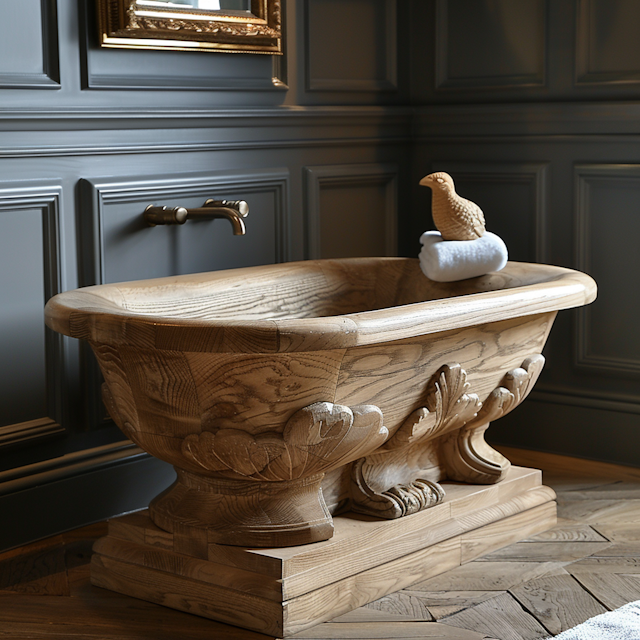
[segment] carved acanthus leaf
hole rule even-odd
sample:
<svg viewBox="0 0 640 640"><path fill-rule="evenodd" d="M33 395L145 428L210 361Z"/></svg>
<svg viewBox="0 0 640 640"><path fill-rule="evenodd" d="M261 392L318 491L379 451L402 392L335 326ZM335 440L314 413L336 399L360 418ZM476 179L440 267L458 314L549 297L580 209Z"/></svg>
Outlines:
<svg viewBox="0 0 640 640"><path fill-rule="evenodd" d="M351 409L343 405L322 402L313 404L298 411L289 419L282 434L273 432L254 435L239 429L221 429L215 432L204 432L187 436L182 444L182 451L186 458L209 471L225 473L230 477L242 476L264 481L282 481L296 479L327 471L367 454L380 446L388 436L380 409L372 405L361 405Z"/></svg>
<svg viewBox="0 0 640 640"><path fill-rule="evenodd" d="M442 445L448 477L462 482L493 483L499 481L510 467L510 461L484 441L484 434L490 422L507 414L521 403L531 391L541 372L545 361L543 355L537 354L526 359L521 366L508 372L504 377L501 385L492 391L477 416L456 433L451 434Z"/></svg>
<svg viewBox="0 0 640 640"><path fill-rule="evenodd" d="M542 370L546 359L540 354L536 354L526 359L521 366L506 373L500 386L493 390L478 413L477 417L466 425L466 429L472 429L480 425L497 419L507 414L519 405L530 393Z"/></svg>
<svg viewBox="0 0 640 640"><path fill-rule="evenodd" d="M469 387L465 370L458 364L448 364L442 366L433 377L428 386L426 401L426 406L418 409L409 416L389 441L384 448L389 450L413 444L421 440L427 440L461 427L468 421L474 418L482 406L477 394L468 394Z"/></svg>

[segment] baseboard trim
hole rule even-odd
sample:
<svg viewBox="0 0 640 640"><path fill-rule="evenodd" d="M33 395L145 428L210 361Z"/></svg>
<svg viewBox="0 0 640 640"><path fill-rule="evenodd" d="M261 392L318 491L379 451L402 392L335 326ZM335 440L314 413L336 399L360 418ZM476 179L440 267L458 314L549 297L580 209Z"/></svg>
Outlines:
<svg viewBox="0 0 640 640"><path fill-rule="evenodd" d="M493 444L492 446L503 454L515 465L536 468L546 471L566 475L611 478L622 481L638 481L640 477L640 468L629 466L598 461L541 451L531 450Z"/></svg>
<svg viewBox="0 0 640 640"><path fill-rule="evenodd" d="M0 530L0 551L12 548L125 513L145 508L151 499L167 487L176 478L172 467L150 456L129 441L121 441L0 473L0 511L4 525Z"/></svg>

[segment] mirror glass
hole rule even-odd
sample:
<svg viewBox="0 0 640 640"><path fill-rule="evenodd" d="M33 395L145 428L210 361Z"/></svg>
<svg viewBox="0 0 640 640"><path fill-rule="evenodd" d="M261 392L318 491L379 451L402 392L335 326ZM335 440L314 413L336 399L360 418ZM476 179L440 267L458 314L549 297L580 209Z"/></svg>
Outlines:
<svg viewBox="0 0 640 640"><path fill-rule="evenodd" d="M226 12L245 12L250 13L251 5L251 0L138 0L138 5L161 8L183 8L188 7L196 9L209 10L214 10Z"/></svg>

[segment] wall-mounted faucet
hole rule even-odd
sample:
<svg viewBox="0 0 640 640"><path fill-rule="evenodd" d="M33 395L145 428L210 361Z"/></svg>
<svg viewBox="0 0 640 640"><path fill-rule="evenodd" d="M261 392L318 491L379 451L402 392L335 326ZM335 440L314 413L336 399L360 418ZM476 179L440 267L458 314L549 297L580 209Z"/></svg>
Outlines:
<svg viewBox="0 0 640 640"><path fill-rule="evenodd" d="M234 235L244 235L246 231L244 220L249 214L249 206L244 200L234 201L208 199L202 207L189 209L184 207L172 207L148 205L143 213L146 223L150 226L184 224L187 220L225 218L229 220L232 226Z"/></svg>

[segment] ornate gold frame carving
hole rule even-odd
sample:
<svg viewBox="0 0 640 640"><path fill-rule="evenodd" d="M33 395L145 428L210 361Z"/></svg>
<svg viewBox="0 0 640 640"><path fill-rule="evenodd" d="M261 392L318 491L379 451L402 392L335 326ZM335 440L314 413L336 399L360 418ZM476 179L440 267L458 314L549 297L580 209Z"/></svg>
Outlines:
<svg viewBox="0 0 640 640"><path fill-rule="evenodd" d="M251 16L226 14L211 10L173 7L165 8L144 6L137 0L97 0L101 46L120 48L165 49L195 51L218 51L232 53L282 54L282 27L281 0L251 0Z"/></svg>

